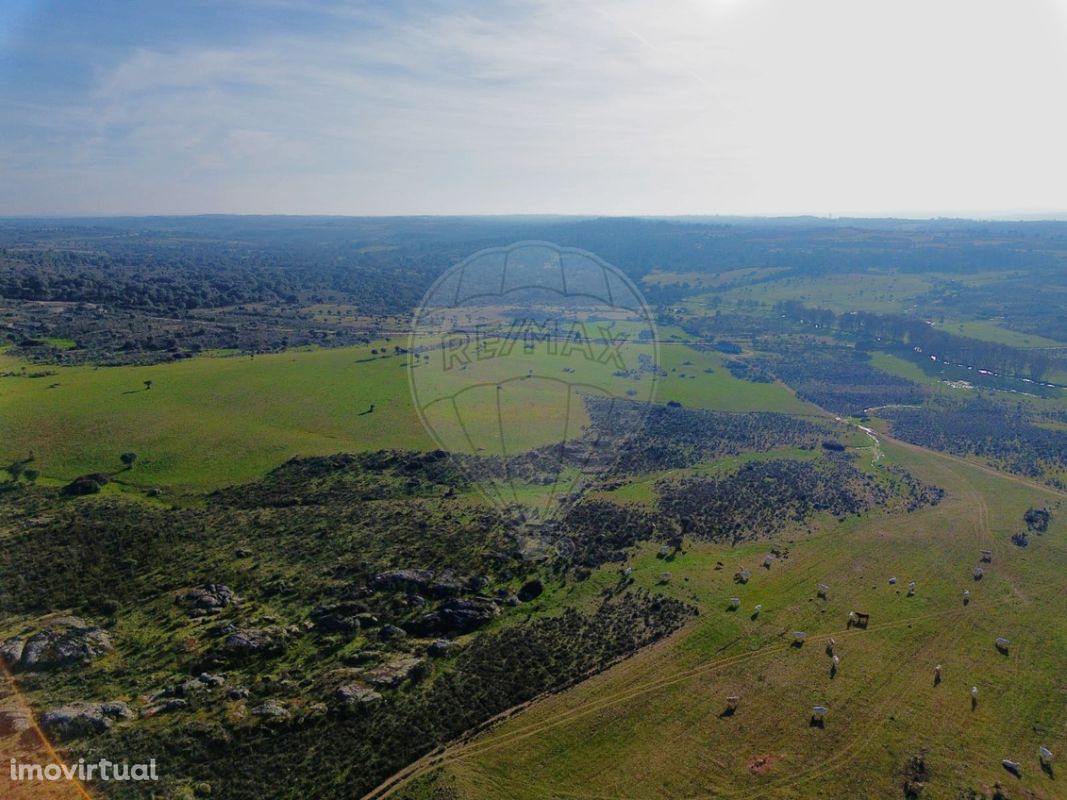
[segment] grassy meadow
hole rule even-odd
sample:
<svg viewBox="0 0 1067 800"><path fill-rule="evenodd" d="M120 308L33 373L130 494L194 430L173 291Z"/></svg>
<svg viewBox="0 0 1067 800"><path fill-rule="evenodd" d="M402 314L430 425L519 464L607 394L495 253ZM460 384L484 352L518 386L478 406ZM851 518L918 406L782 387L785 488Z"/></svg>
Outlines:
<svg viewBox="0 0 1067 800"><path fill-rule="evenodd" d="M1029 505L1062 504L1062 497L945 457L885 442L887 463L898 463L948 490L941 505L908 515L875 515L842 523L827 521L772 542L756 541L733 548L694 544L665 563L650 546L633 562L636 582L698 605L702 615L677 635L562 695L549 697L476 739L447 751L394 796L425 797L433 787L448 786L462 798L790 798L901 797L909 759L921 754L928 772L923 798L955 799L1002 783L1008 797L1067 797L1058 769L1041 770L1037 746L1067 752L1067 734L1062 725L1063 688L1055 658L1067 645L1067 620L1051 609L1062 608L1067 547L1062 520L1024 549L1010 543ZM981 548L994 551L983 581L971 578ZM577 591L595 593L618 578L606 571ZM849 610L871 613L869 629L847 628ZM834 636L841 668L832 676L825 644ZM789 548L767 571L759 566L771 546ZM810 725L811 707L828 706L824 728ZM1000 766L1005 757L1022 763L1022 778L1013 777ZM731 577L742 566L753 571L749 584L737 585ZM723 714L729 694L742 698L735 715ZM998 635L1010 638L1009 654L1001 655L993 645ZM809 634L802 648L790 646L796 629ZM828 600L816 598L819 582L830 585ZM727 610L732 595L742 599L739 612ZM934 666L941 663L944 679L935 686ZM971 707L970 687L979 688L978 705ZM673 573L668 585L659 585L664 570ZM907 597L908 581L918 584L915 596Z"/></svg>
<svg viewBox="0 0 1067 800"><path fill-rule="evenodd" d="M379 355L392 345L377 343L369 346L291 351L257 356L199 357L165 365L138 367L31 367L0 354L0 372L16 373L0 379L0 459L4 464L32 453L43 480L67 481L84 473L121 470L120 454L131 450L140 456L134 470L122 473L119 480L136 487L159 486L183 490L202 490L255 478L291 457L393 448L430 449L435 445L421 425L411 402L405 356ZM779 384L754 384L731 377L719 354L698 352L677 341L660 346L660 362L667 374L658 381L657 400L677 400L687 406L736 411L761 410L819 413ZM541 401L525 404L507 426L518 435L510 452L560 441L559 421L550 411L557 397L547 391ZM529 363L528 367L564 377L556 358L549 364ZM574 404L575 425L589 421L581 404ZM497 424L495 417L479 419L490 438ZM29 374L39 371L54 373L38 377L18 376L23 365Z"/></svg>

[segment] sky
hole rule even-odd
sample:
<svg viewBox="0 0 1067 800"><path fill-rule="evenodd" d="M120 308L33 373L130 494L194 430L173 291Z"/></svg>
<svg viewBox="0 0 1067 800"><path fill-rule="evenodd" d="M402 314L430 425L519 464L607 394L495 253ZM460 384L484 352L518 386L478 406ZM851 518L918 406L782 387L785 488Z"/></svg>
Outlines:
<svg viewBox="0 0 1067 800"><path fill-rule="evenodd" d="M0 215L252 213L388 215L463 214L1050 216L1067 214L1067 0L541 0L496 2L231 0L224 2L133 0L4 0L0 5Z"/></svg>

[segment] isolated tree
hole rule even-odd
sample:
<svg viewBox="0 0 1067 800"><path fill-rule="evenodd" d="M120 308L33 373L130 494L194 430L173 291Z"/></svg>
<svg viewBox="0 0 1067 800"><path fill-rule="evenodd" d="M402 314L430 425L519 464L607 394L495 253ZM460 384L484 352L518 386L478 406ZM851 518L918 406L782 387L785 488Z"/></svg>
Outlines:
<svg viewBox="0 0 1067 800"><path fill-rule="evenodd" d="M137 454L133 452L125 452L120 457L123 464L125 464L128 469L132 469L138 458Z"/></svg>

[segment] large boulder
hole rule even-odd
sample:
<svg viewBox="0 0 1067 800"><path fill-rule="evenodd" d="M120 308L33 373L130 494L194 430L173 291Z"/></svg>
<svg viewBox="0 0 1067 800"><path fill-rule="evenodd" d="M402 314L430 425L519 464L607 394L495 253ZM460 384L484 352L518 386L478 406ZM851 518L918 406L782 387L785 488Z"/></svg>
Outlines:
<svg viewBox="0 0 1067 800"><path fill-rule="evenodd" d="M7 666L12 669L18 665L21 659L25 643L20 636L14 636L4 641L0 646L0 657Z"/></svg>
<svg viewBox="0 0 1067 800"><path fill-rule="evenodd" d="M381 694L367 686L357 683L349 683L341 686L334 692L334 699L340 705L348 709L353 709L374 704L383 699Z"/></svg>
<svg viewBox="0 0 1067 800"><path fill-rule="evenodd" d="M287 718L290 714L289 710L282 704L274 700L266 700L265 702L251 709L250 713L255 716L270 718Z"/></svg>
<svg viewBox="0 0 1067 800"><path fill-rule="evenodd" d="M201 585L185 591L177 595L176 601L183 606L191 616L199 616L217 613L236 600L236 596L230 588L223 584L215 583Z"/></svg>
<svg viewBox="0 0 1067 800"><path fill-rule="evenodd" d="M451 633L468 633L486 624L496 618L500 612L499 607L493 601L486 598L457 599L447 600L440 608L421 617L411 625L413 632L419 635L433 635Z"/></svg>
<svg viewBox="0 0 1067 800"><path fill-rule="evenodd" d="M40 716L40 726L45 733L60 739L69 739L103 732L109 729L115 721L131 719L135 716L125 702L109 702L107 703L77 703L49 710Z"/></svg>
<svg viewBox="0 0 1067 800"><path fill-rule="evenodd" d="M51 621L47 628L35 634L23 643L15 637L6 641L3 646L5 660L12 666L16 666L9 658L19 655L17 667L25 672L83 665L114 649L109 636L103 629L90 626L76 617L60 617Z"/></svg>
<svg viewBox="0 0 1067 800"><path fill-rule="evenodd" d="M269 628L267 629L238 629L228 634L215 655L224 660L231 660L251 657L272 656L281 654L285 648L285 640L281 629Z"/></svg>

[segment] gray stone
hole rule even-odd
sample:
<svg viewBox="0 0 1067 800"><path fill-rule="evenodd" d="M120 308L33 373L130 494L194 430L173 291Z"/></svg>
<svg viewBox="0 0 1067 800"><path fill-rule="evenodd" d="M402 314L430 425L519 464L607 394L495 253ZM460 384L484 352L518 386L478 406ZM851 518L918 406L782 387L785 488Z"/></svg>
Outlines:
<svg viewBox="0 0 1067 800"><path fill-rule="evenodd" d="M190 615L195 616L216 613L236 600L236 596L230 588L223 584L212 583L199 585L176 596L176 601L185 607Z"/></svg>
<svg viewBox="0 0 1067 800"><path fill-rule="evenodd" d="M83 665L113 649L109 636L103 629L89 627L77 617L62 617L51 621L46 629L32 636L24 643L18 665L20 669L28 671Z"/></svg>
<svg viewBox="0 0 1067 800"><path fill-rule="evenodd" d="M289 712L286 707L274 700L268 700L261 704L251 709L250 713L256 716L275 718L289 717Z"/></svg>
<svg viewBox="0 0 1067 800"><path fill-rule="evenodd" d="M352 683L340 686L336 691L334 695L335 700L339 703L346 706L352 706L369 705L378 702L382 700L382 695L375 690L360 684Z"/></svg>
<svg viewBox="0 0 1067 800"><path fill-rule="evenodd" d="M417 677L425 668L425 662L419 658L406 658L366 670L364 677L366 681L380 688L396 688L405 681Z"/></svg>
<svg viewBox="0 0 1067 800"><path fill-rule="evenodd" d="M135 715L124 702L109 702L107 703L76 703L46 711L40 718L42 731L59 739L67 739L101 733L107 730L118 720L132 719Z"/></svg>

